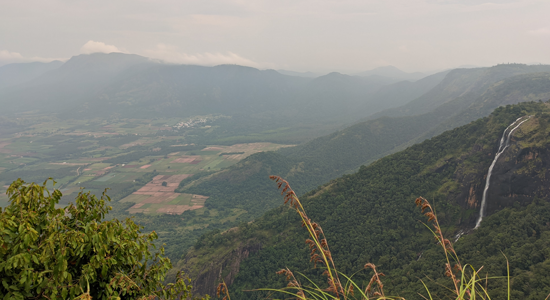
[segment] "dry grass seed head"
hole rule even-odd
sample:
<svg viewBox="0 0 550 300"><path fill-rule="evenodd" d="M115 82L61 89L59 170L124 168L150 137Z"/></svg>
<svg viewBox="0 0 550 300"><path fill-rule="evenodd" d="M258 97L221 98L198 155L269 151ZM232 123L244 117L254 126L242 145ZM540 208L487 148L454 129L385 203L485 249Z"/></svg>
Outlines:
<svg viewBox="0 0 550 300"><path fill-rule="evenodd" d="M354 288L353 284L350 284L347 292L349 294L352 296L354 296Z"/></svg>
<svg viewBox="0 0 550 300"><path fill-rule="evenodd" d="M218 284L217 289L217 297L220 297L223 287L223 283L219 283L221 284Z"/></svg>
<svg viewBox="0 0 550 300"><path fill-rule="evenodd" d="M336 294L337 296L338 292L337 288L336 286L331 278L328 279L328 284L329 286L324 291L330 292Z"/></svg>
<svg viewBox="0 0 550 300"><path fill-rule="evenodd" d="M429 217L428 218L428 222L434 220L435 220L435 216L432 212L429 212L425 213L425 216Z"/></svg>
<svg viewBox="0 0 550 300"><path fill-rule="evenodd" d="M424 212L424 210L428 209L428 208L432 209L431 208L429 204L425 202L426 203L423 203L421 207L421 211Z"/></svg>
<svg viewBox="0 0 550 300"><path fill-rule="evenodd" d="M290 281L294 276L292 272L287 268L285 269L281 269L280 271L276 272L276 274L281 275L285 275L287 281Z"/></svg>
<svg viewBox="0 0 550 300"><path fill-rule="evenodd" d="M311 255L312 257L315 253L317 249L315 248L311 249L310 257Z"/></svg>
<svg viewBox="0 0 550 300"><path fill-rule="evenodd" d="M463 269L460 264L456 263L454 267L456 271L461 272Z"/></svg>
<svg viewBox="0 0 550 300"><path fill-rule="evenodd" d="M383 296L383 288L384 286L380 279L380 277L385 276L385 274L377 272L376 267L375 265L371 263L366 263L368 264L365 264L364 268L368 268L373 269L374 273L365 290L365 293L372 293L374 284L375 282L378 287L379 291L375 291L374 295Z"/></svg>
<svg viewBox="0 0 550 300"><path fill-rule="evenodd" d="M445 264L445 276L450 277L451 277L452 272L449 266L449 264Z"/></svg>

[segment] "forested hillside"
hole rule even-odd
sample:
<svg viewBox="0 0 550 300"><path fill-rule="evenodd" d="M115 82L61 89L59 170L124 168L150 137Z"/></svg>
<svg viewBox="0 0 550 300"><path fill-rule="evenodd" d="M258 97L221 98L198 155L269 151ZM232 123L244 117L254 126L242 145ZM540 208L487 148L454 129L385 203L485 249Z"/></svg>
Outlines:
<svg viewBox="0 0 550 300"><path fill-rule="evenodd" d="M481 96L475 97L469 92L436 108L431 112L417 116L395 117L384 117L359 123L347 128L294 147L284 148L275 153L258 153L219 174L215 174L192 185L182 185L178 191L208 195L207 207L220 207L244 209L248 212L240 217L244 220L250 220L259 216L268 209L276 207L280 204L278 194L271 189L272 185L267 177L275 171L292 182L295 190L300 194L312 189L344 174L354 172L362 165L367 165L384 156L395 152L447 130L466 124L476 119L487 115L498 106L531 100L550 99L550 73L536 73L511 77L490 86Z"/></svg>
<svg viewBox="0 0 550 300"><path fill-rule="evenodd" d="M342 177L301 197L309 216L323 227L337 265L345 274L351 274L361 269L366 262L373 262L385 275L386 293L411 299L420 299L417 293L423 291L419 278L430 278L437 281L425 280L433 293L442 298L445 292L437 283L450 283L444 278L443 257L429 232L419 221L422 217L413 200L422 195L434 203L446 237L451 238L460 231L467 233L455 244L463 263L472 263L477 267L486 266L483 270L493 276L506 276L506 261L499 251L505 253L510 261L513 298L538 299L550 293L547 277L550 255L543 247L550 243L549 211L550 205L548 201L550 183L546 175L550 158L548 134L550 130L549 103L530 102L499 108L489 116L453 130L397 153L383 158L351 175ZM308 257L309 251L304 242L307 234L301 226L297 214L284 207L280 207L269 212L254 222L222 234L213 234L203 237L179 264L179 268L188 269L192 277L197 278L196 287L202 292L211 292L220 275L231 284L232 297L253 299L261 294L242 291L260 287L284 287L284 278L274 273L284 267L316 277L321 270L313 270ZM495 168L494 188L489 190L488 204L490 216L484 219L480 228L472 231L479 209L486 173L496 151L503 130L517 118L525 115L534 115L513 134L511 147L503 154ZM493 280L488 283L492 298L499 299L505 296L506 280ZM367 274L359 273L358 278L367 279ZM207 260L208 266L200 265Z"/></svg>
<svg viewBox="0 0 550 300"><path fill-rule="evenodd" d="M24 83L32 80L43 75L48 72L59 68L63 63L60 61L53 61L48 63L35 62L31 63L8 64L0 67L0 89L7 87L16 85Z"/></svg>

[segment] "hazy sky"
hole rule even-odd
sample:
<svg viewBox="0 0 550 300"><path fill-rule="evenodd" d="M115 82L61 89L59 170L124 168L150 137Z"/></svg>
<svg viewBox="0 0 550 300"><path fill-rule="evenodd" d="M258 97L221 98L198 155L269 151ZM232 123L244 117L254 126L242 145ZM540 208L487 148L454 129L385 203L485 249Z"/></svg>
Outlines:
<svg viewBox="0 0 550 300"><path fill-rule="evenodd" d="M362 71L385 65L393 65L406 71L429 71L465 65L485 66L510 62L535 63L550 63L550 0L491 0L339 0L335 1L313 0L96 0L0 0L0 65L13 62L46 61L53 59L66 59L82 53L119 51L138 54L171 62L209 65L231 63L267 68L322 72L335 70L345 72Z"/></svg>

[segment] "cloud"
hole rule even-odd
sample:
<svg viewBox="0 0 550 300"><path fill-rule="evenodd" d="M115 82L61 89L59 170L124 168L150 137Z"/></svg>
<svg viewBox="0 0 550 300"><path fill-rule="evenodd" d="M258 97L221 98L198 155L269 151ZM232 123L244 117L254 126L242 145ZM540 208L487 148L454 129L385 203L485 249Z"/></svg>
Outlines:
<svg viewBox="0 0 550 300"><path fill-rule="evenodd" d="M189 54L179 51L177 47L164 44L159 44L154 48L145 51L146 55L151 58L161 60L170 63L182 64L205 65L210 66L224 64L234 64L253 67L259 67L259 64L253 61L240 56L237 54L230 52L225 53L227 54L219 53L211 53L207 52L195 54Z"/></svg>
<svg viewBox="0 0 550 300"><path fill-rule="evenodd" d="M532 30L531 30L527 32L529 35L538 36L550 36L550 28L538 28L540 29Z"/></svg>
<svg viewBox="0 0 550 300"><path fill-rule="evenodd" d="M98 42L91 40L90 40L82 46L80 50L80 54L102 53L122 52L123 53L128 52L121 49L120 49L113 45L108 45L102 42Z"/></svg>
<svg viewBox="0 0 550 300"><path fill-rule="evenodd" d="M1 52L0 50L0 61L5 61L16 60L14 61L20 60L24 60L24 58L20 53L14 52L10 52L6 50L2 50Z"/></svg>
<svg viewBox="0 0 550 300"><path fill-rule="evenodd" d="M54 60L59 60L63 61L67 59L65 58L56 58L32 57L26 57L21 54L17 52L11 52L7 50L0 50L0 66L7 64L13 63L17 63L40 62L50 62Z"/></svg>

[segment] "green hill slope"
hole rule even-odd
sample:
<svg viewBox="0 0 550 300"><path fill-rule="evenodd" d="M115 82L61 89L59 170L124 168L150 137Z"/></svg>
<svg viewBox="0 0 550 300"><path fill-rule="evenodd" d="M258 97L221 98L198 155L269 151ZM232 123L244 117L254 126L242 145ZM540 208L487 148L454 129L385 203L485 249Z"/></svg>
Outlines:
<svg viewBox="0 0 550 300"><path fill-rule="evenodd" d="M450 71L443 81L436 87L420 97L402 106L385 110L369 117L371 120L383 116L388 116L392 117L416 115L427 113L432 111L441 105L460 97L466 96L470 98L477 98L484 92L493 85L507 78L519 75L533 73L550 72L550 65L501 64L493 67L485 68L463 69L457 69Z"/></svg>
<svg viewBox="0 0 550 300"><path fill-rule="evenodd" d="M418 278L429 277L439 282L445 282L442 257L430 234L418 220L423 218L413 204L415 197L423 195L435 204L446 235L450 237L460 230L468 232L475 224L484 185L484 177L495 153L503 130L519 116L535 115L514 134L513 143L495 168L495 182L488 201L490 216L484 219L481 228L461 238L456 245L460 255L495 276L505 275L505 261L498 250L507 254L511 264L513 295L523 299L535 299L550 292L546 270L550 262L548 253L536 247L550 244L550 229L547 224L550 203L538 199L548 199L550 183L545 175L550 161L549 139L550 119L548 104L532 102L498 108L491 116L476 121L379 160L351 175L347 175L301 197L310 217L322 225L340 271L349 274L361 269L363 263L374 262L385 275L387 294L397 295L412 299L420 299L417 293L423 290ZM269 212L254 222L224 234L219 234L203 237L179 264L180 268L187 269L192 277L197 278L195 285L198 291L211 292L220 276L230 283L235 298L255 299L254 293L243 294L242 290L260 287L283 287L285 281L274 272L286 266L314 277L320 272L310 268L307 246L303 243L306 236L295 213L283 206ZM505 288L505 281L494 281L490 287ZM436 283L430 283L430 288L441 295L443 291ZM492 296L500 299L504 290L499 289Z"/></svg>
<svg viewBox="0 0 550 300"><path fill-rule="evenodd" d="M447 130L470 122L486 115L498 106L530 100L550 99L550 73L539 73L512 77L493 85L481 96L476 98L464 96L451 101L439 107L432 112L417 116L397 117L393 118L385 117L356 124L345 129L310 141L295 147L281 149L278 153L259 153L251 156L241 163L232 167L219 175L215 174L208 179L189 187L183 187L178 191L208 195L207 207L220 207L245 209L248 213L241 216L243 221L248 221L261 215L265 210L279 206L278 196L274 191L270 192L271 184L266 176L273 169L292 182L295 189L299 194L304 193L343 174L353 172L363 165L367 165L384 156L395 152ZM240 178L237 186L226 178Z"/></svg>
<svg viewBox="0 0 550 300"><path fill-rule="evenodd" d="M5 65L0 67L0 89L15 85L24 83L32 80L48 72L56 69L60 67L63 63L60 61L53 61L48 63L35 62L31 63L16 63Z"/></svg>
<svg viewBox="0 0 550 300"><path fill-rule="evenodd" d="M310 141L297 146L283 149L276 153L260 153L250 156L244 161L218 174L214 174L195 183L181 186L179 192L207 195L206 207L229 212L236 209L241 213L235 222L248 222L260 216L265 212L280 205L280 195L274 190L267 176L276 173L291 181L296 192L300 195L347 173L355 172L361 165L367 165L380 158L431 137L447 129L459 126L486 115L500 105L538 99L550 99L550 75L537 73L512 77L493 85L480 97L470 97L466 95L444 104L432 112L423 115L391 118L385 117L356 124L345 129ZM197 232L195 236L207 231L206 229L201 232ZM181 249L176 256L185 250Z"/></svg>

